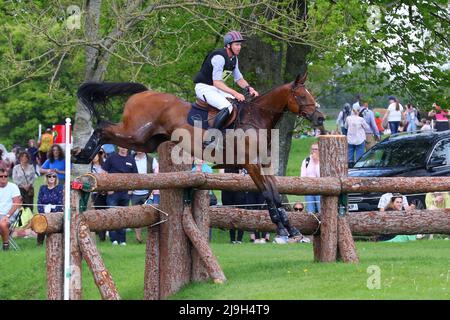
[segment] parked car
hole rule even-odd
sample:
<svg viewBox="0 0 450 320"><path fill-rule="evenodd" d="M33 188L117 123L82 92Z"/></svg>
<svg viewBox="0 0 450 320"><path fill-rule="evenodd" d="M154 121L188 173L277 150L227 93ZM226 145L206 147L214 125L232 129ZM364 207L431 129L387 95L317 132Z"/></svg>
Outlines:
<svg viewBox="0 0 450 320"><path fill-rule="evenodd" d="M404 133L390 136L367 151L354 165L349 171L348 176L353 177L396 177L450 176L450 130L440 132L414 133ZM378 193L354 193L349 195L349 211L374 211L378 210L378 203L382 194ZM417 209L423 209L425 205L425 194L412 194L406 195L409 203L415 204Z"/></svg>

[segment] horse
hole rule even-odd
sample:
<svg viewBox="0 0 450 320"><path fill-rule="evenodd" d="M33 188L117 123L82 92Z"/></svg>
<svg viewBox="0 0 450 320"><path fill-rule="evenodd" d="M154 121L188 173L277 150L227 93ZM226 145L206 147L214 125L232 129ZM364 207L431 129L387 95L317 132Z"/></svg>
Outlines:
<svg viewBox="0 0 450 320"><path fill-rule="evenodd" d="M191 104L169 93L162 93L149 90L143 85L138 83L95 83L90 82L80 85L77 94L79 99L90 111L93 117L97 119L97 126L84 148L72 150L72 162L77 163L90 163L103 144L109 143L137 151L148 152L154 152L162 142L171 140L172 134L177 130L185 130L190 133L191 141L183 140L186 144L182 145L189 154L194 155L194 148L189 149L188 145L196 142L194 138L196 128L188 123L187 117ZM323 124L325 117L320 111L314 98L305 87L306 74L298 75L294 81L277 87L262 95L245 102L241 105L233 128L252 129L259 131L273 129L286 109L299 117L306 118L316 127L323 129ZM281 197L277 190L274 174L262 174L262 164L260 159L251 159L246 148L245 160L241 163L225 163L222 167L238 167L246 170L265 199L271 220L277 227L277 235L286 238L291 242L300 241L303 237L297 228L291 225L285 210L281 203ZM110 97L128 95L129 99L125 102L121 123L113 123L102 119L96 107L101 102L106 102ZM205 151L210 146L200 145L200 150ZM247 136L245 142L247 146L250 141ZM221 149L214 149L213 155ZM237 152L234 148L231 152ZM270 138L268 144L270 148Z"/></svg>

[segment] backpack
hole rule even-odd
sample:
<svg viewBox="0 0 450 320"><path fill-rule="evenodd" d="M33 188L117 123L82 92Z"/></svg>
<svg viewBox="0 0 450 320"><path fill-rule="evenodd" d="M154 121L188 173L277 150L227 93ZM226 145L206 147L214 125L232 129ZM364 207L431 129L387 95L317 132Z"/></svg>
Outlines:
<svg viewBox="0 0 450 320"><path fill-rule="evenodd" d="M359 117L360 117L364 118L365 114L368 110L367 108L363 108L359 113Z"/></svg>
<svg viewBox="0 0 450 320"><path fill-rule="evenodd" d="M310 162L311 158L308 156L305 160L305 167L307 168Z"/></svg>

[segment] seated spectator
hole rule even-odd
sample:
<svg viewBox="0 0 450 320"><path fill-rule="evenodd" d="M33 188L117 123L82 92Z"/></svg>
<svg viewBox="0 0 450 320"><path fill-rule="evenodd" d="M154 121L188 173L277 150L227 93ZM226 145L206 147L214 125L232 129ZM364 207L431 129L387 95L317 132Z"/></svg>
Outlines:
<svg viewBox="0 0 450 320"><path fill-rule="evenodd" d="M56 173L58 177L59 184L64 185L65 175L65 158L64 153L61 147L57 144L53 144L50 149L47 155L47 160L43 164L39 172L43 175L50 173Z"/></svg>
<svg viewBox="0 0 450 320"><path fill-rule="evenodd" d="M302 202L297 202L294 204L293 211L297 213L298 212L303 212L304 208L304 206Z"/></svg>
<svg viewBox="0 0 450 320"><path fill-rule="evenodd" d="M63 212L64 196L64 187L58 183L58 178L57 174L53 172L50 172L45 175L45 184L41 186L39 191L37 203L38 209L39 214L47 214L51 212ZM45 238L45 234L38 234L37 241L37 245L42 245Z"/></svg>
<svg viewBox="0 0 450 320"><path fill-rule="evenodd" d="M28 208L33 212L34 198L34 182L36 177L33 165L30 163L29 154L23 150L19 155L19 164L15 165L13 169L13 175L12 175L14 183L18 186L21 193L22 200L24 208Z"/></svg>
<svg viewBox="0 0 450 320"><path fill-rule="evenodd" d="M396 193L391 195L389 203L386 206L383 211L401 211L404 209L404 205L405 197L400 194ZM380 235L377 239L378 241L397 242L403 242L412 240L416 240L416 236L412 235L413 236L405 235Z"/></svg>
<svg viewBox="0 0 450 320"><path fill-rule="evenodd" d="M386 193L382 195L379 201L378 206L379 211L383 212L385 209L389 204L392 198L393 194L391 193ZM403 208L406 210L410 210L414 208L410 206L409 205L406 196L402 196L402 202Z"/></svg>
<svg viewBox="0 0 450 320"><path fill-rule="evenodd" d="M425 199L426 209L434 210L437 209L449 209L450 207L450 196L448 192L429 192L431 193L427 193Z"/></svg>
<svg viewBox="0 0 450 320"><path fill-rule="evenodd" d="M2 238L3 244L2 248L5 251L9 250L9 227L15 220L20 207L21 207L22 202L19 189L17 185L8 181L8 171L4 168L0 167L0 233Z"/></svg>

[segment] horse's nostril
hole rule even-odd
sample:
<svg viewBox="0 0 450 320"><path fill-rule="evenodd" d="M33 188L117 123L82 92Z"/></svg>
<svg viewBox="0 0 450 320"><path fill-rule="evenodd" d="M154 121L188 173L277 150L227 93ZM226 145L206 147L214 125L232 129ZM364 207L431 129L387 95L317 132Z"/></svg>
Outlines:
<svg viewBox="0 0 450 320"><path fill-rule="evenodd" d="M318 124L321 125L323 124L324 120L324 118L323 117L319 117L317 120Z"/></svg>

